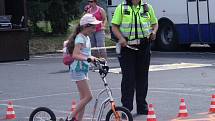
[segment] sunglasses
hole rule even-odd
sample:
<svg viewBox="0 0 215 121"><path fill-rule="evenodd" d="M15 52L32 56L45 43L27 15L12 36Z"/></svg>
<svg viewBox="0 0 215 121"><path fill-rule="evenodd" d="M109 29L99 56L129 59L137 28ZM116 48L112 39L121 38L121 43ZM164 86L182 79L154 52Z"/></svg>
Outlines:
<svg viewBox="0 0 215 121"><path fill-rule="evenodd" d="M93 3L95 1L88 1L89 3Z"/></svg>
<svg viewBox="0 0 215 121"><path fill-rule="evenodd" d="M86 27L93 27L93 28L97 26L93 24L87 24Z"/></svg>

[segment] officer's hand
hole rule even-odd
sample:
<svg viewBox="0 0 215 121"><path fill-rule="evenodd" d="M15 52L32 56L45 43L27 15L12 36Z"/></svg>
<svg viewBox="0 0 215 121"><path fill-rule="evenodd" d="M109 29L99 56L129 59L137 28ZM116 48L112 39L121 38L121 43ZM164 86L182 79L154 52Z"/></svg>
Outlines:
<svg viewBox="0 0 215 121"><path fill-rule="evenodd" d="M122 47L126 47L127 43L126 39L123 37L122 36L119 40L119 42Z"/></svg>
<svg viewBox="0 0 215 121"><path fill-rule="evenodd" d="M156 39L156 32L152 32L150 35L150 39L149 37L150 41L152 41Z"/></svg>

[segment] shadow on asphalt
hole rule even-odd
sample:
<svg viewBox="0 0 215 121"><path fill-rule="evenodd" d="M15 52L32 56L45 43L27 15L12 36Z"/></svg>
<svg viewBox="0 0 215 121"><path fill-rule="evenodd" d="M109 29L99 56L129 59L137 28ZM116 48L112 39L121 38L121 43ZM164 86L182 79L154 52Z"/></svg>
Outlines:
<svg viewBox="0 0 215 121"><path fill-rule="evenodd" d="M62 70L54 72L48 73L51 74L57 74L64 73L68 73L69 72L69 68L68 70Z"/></svg>

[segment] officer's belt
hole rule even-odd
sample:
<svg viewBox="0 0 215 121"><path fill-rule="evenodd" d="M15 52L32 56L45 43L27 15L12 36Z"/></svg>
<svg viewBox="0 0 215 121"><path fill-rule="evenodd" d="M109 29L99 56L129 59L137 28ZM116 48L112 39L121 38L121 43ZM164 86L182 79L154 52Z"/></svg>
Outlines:
<svg viewBox="0 0 215 121"><path fill-rule="evenodd" d="M128 43L126 44L131 45L139 45L141 41L144 41L140 39L134 39L126 42Z"/></svg>

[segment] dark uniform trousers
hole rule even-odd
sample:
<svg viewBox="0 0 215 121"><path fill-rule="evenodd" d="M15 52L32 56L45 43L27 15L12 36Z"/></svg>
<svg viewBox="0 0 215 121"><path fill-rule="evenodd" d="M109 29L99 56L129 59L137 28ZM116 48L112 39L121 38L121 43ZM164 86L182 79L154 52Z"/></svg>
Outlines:
<svg viewBox="0 0 215 121"><path fill-rule="evenodd" d="M142 39L140 44L138 45L130 45L137 48L140 50L133 50L129 48L125 47L121 47L121 52L119 58L119 60L122 72L121 92L122 95L121 100L123 106L127 108L131 111L133 110L133 104L134 94L136 91L136 97L137 111L141 112L145 110L146 110L147 106L146 98L148 89L148 74L150 62L151 50L150 41L149 43L146 39Z"/></svg>

